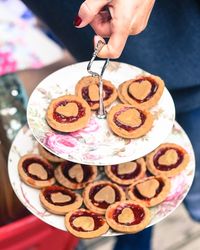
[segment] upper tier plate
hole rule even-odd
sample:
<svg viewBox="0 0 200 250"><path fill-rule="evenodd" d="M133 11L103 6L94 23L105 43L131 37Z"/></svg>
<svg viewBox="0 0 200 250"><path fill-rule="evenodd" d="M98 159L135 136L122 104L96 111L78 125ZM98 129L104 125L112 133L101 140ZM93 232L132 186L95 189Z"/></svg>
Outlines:
<svg viewBox="0 0 200 250"><path fill-rule="evenodd" d="M75 85L81 77L88 75L87 70L88 61L72 65L61 69L50 75L41 82L34 91L31 96L28 104L27 115L28 123L31 130L36 139L47 149L54 154L67 160L88 165L104 165L117 164L133 160L145 155L153 150L162 143L171 131L175 116L175 110L173 101L166 87L163 94L157 105L150 110L155 118L152 129L143 137L136 139L124 139L114 135L109 129L106 120L98 119L94 113L87 127L76 132L68 133L61 133L53 130L46 124L45 116L47 108L51 100L60 96L67 94L75 94ZM140 69L127 64L115 62L110 62L103 78L110 80L116 87L124 81L134 78L139 75L147 73ZM100 72L103 62L97 60L94 64L94 69Z"/></svg>

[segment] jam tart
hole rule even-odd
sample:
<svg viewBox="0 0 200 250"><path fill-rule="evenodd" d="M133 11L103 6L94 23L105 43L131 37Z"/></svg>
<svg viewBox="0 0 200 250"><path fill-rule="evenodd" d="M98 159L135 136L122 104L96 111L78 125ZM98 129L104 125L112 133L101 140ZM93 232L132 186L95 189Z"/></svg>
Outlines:
<svg viewBox="0 0 200 250"><path fill-rule="evenodd" d="M155 175L159 175L160 174L170 177L174 176L178 174L186 168L189 162L189 155L187 151L185 149L178 145L173 143L165 143L163 144L162 144L152 152L151 153L147 155L146 159L147 167L150 172Z"/></svg>
<svg viewBox="0 0 200 250"><path fill-rule="evenodd" d="M55 182L54 173L54 169L52 165L46 160L40 156L39 155L31 154L27 154L22 157L18 163L18 170L20 177L24 183L25 182L28 185L32 187L40 189L41 188L53 185Z"/></svg>
<svg viewBox="0 0 200 250"><path fill-rule="evenodd" d="M72 95L66 95L57 98L51 101L46 114L46 120L49 126L58 131L63 132L71 132L76 131L85 127L88 123L90 119L91 115L91 111L89 106L86 101L79 97Z"/></svg>
<svg viewBox="0 0 200 250"><path fill-rule="evenodd" d="M79 208L82 204L82 197L78 194L66 188L59 186L55 185L44 188L40 191L40 195L39 196L41 203L45 209L54 214L63 215L64 215L69 212Z"/></svg>
<svg viewBox="0 0 200 250"><path fill-rule="evenodd" d="M144 204L145 206L150 207L157 205L166 199L167 196L170 190L171 184L170 186L170 181L167 177L161 176L152 176L134 182L130 187L129 185L128 194L129 198L132 200L138 201Z"/></svg>
<svg viewBox="0 0 200 250"><path fill-rule="evenodd" d="M74 190L83 188L89 183L94 181L97 175L97 167L95 166L91 166L80 164L75 163L67 161L66 161L62 163L55 169L55 177L58 182L59 183L63 186Z"/></svg>
<svg viewBox="0 0 200 250"><path fill-rule="evenodd" d="M38 144L38 148L39 154L47 160L53 163L59 163L65 161L65 160L53 154L44 148L42 145Z"/></svg>
<svg viewBox="0 0 200 250"><path fill-rule="evenodd" d="M112 183L108 181L96 181L96 182L88 184L84 190L83 194L84 202L85 206L91 211L95 212L99 214L105 214L107 207L112 204L118 201L122 201L126 199L125 193L124 192L121 187L120 187L116 184Z"/></svg>
<svg viewBox="0 0 200 250"><path fill-rule="evenodd" d="M141 203L135 201L129 200L128 200L121 202L117 202L111 205L107 208L105 216L107 221L107 222L111 228L119 232L128 233L136 233L146 228L147 225L149 224L151 215L150 214L150 210L145 206Z"/></svg>
<svg viewBox="0 0 200 250"><path fill-rule="evenodd" d="M68 231L75 236L79 238L94 238L100 236L108 231L109 227L105 219L103 216L85 209L79 209L68 213L65 217L65 224Z"/></svg>
<svg viewBox="0 0 200 250"><path fill-rule="evenodd" d="M118 95L120 99L123 103L127 103L139 108L144 109L149 109L157 104L163 93L164 89L164 83L162 79L160 77L152 75L147 75L145 76L140 76L134 79L129 80L124 82L119 86L118 91Z"/></svg>
<svg viewBox="0 0 200 250"><path fill-rule="evenodd" d="M105 172L108 177L109 178L113 181L121 185L130 185L134 182L133 181L140 179L145 176L146 170L146 164L144 158L140 158L138 159L133 161L120 164L116 165L111 165L105 166Z"/></svg>
<svg viewBox="0 0 200 250"><path fill-rule="evenodd" d="M118 104L114 106L113 106L108 113L108 118L107 116L108 124L109 126L112 131L119 136L125 138L136 138L140 137L144 135L152 128L153 120L153 116L149 111L145 110L141 110L130 105L126 104Z"/></svg>
<svg viewBox="0 0 200 250"><path fill-rule="evenodd" d="M85 100L89 105L92 110L97 110L99 107L99 78L95 76L86 76L82 78L81 78L77 84L76 86L76 90L75 90L77 95ZM106 107L108 106L116 100L117 96L117 91L115 87L110 81L106 80L103 79L103 94L104 106Z"/></svg>

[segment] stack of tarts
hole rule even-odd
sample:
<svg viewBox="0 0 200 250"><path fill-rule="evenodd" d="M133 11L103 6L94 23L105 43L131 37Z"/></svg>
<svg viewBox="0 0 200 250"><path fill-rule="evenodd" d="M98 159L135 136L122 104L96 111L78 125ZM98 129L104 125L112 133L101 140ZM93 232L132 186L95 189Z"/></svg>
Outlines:
<svg viewBox="0 0 200 250"><path fill-rule="evenodd" d="M41 146L38 146L39 155L35 154L28 154L22 157L18 164L18 169L21 180L31 187L39 189L39 198L42 206L50 213L62 216L68 231L80 238L92 238L100 236L106 233L110 228L117 232L124 233L136 233L144 229L149 225L151 218L151 207L158 205L165 200L170 192L171 184L170 178L178 174L187 167L189 160L189 156L185 149L178 145L173 143L164 143L152 152L144 157L130 162L102 167L84 165L66 161L53 155Z"/></svg>
<svg viewBox="0 0 200 250"><path fill-rule="evenodd" d="M103 102L105 107L113 106L108 111L107 121L109 129L117 136L124 138L134 139L143 136L151 130L154 120L153 116L149 110L156 105L162 96L164 88L164 83L158 76L150 75L143 75L136 78L124 82L119 85L118 89L109 81L103 79ZM75 88L75 95L65 95L52 100L47 110L46 117L46 121L51 128L60 132L74 132L87 126L91 117L93 111L99 110L99 81L98 77L92 76L85 76L78 81ZM118 103L113 103L118 99Z"/></svg>
<svg viewBox="0 0 200 250"><path fill-rule="evenodd" d="M110 229L120 233L136 233L146 228L150 224L151 216L151 208L163 202L170 192L171 186L170 178L178 174L185 169L189 161L189 156L185 149L175 143L164 143L149 154L139 159L129 162L101 167L85 165L64 160L50 153L39 144L38 149L39 154L29 154L22 157L18 164L18 169L21 180L31 187L39 189L39 198L42 206L50 213L62 216L67 230L79 238L94 238L105 234ZM118 90L109 80L103 80L103 98L104 106L108 108L107 122L110 129L114 134L123 138L133 139L143 136L151 130L154 120L151 110L158 102L163 94L164 82L159 77L152 75L141 75L134 79L127 80L119 85ZM75 87L75 94L62 96L51 101L46 114L46 121L51 128L63 133L73 132L86 127L93 112L99 109L99 78L91 76L86 76L79 80ZM114 103L118 97L118 104Z"/></svg>

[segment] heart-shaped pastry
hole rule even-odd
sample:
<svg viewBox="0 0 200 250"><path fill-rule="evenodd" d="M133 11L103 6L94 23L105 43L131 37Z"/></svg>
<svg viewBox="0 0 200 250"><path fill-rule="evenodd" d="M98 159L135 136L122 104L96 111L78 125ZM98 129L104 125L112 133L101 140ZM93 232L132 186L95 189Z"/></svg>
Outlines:
<svg viewBox="0 0 200 250"><path fill-rule="evenodd" d="M151 83L147 80L142 80L144 81L136 81L132 83L129 85L129 89L128 90L130 94L134 97L139 100L143 100L148 96L151 91L151 87L152 87Z"/></svg>
<svg viewBox="0 0 200 250"><path fill-rule="evenodd" d="M130 233L134 233L138 232L142 230L147 226L150 221L150 210L142 204L138 202L130 200L125 200L127 201L120 202L116 202L108 207L105 215L107 222L111 228L119 232Z"/></svg>
<svg viewBox="0 0 200 250"><path fill-rule="evenodd" d="M122 188L118 186L118 185L108 181L97 181L86 186L86 187L83 193L84 203L87 208L91 211L100 214L105 214L107 207L108 207L112 204L118 201L122 201L126 199L126 197L125 193Z"/></svg>
<svg viewBox="0 0 200 250"><path fill-rule="evenodd" d="M158 162L161 165L169 165L176 164L176 163L178 159L177 151L174 149L171 149L167 150L164 154L159 157Z"/></svg>
<svg viewBox="0 0 200 250"><path fill-rule="evenodd" d="M88 90L90 99L93 101L98 101L99 99L99 89L97 85L95 84L91 84L93 85L89 85Z"/></svg>
<svg viewBox="0 0 200 250"><path fill-rule="evenodd" d="M76 103L72 102L70 102L63 106L64 105L60 106L59 106L56 108L56 112L66 117L77 116L78 114L78 107Z"/></svg>
<svg viewBox="0 0 200 250"><path fill-rule="evenodd" d="M158 180L154 179L151 179L140 183L136 185L136 187L141 195L147 198L151 198L154 197L159 186L160 185Z"/></svg>
<svg viewBox="0 0 200 250"><path fill-rule="evenodd" d="M137 167L137 163L135 162L126 162L128 163L123 163L118 165L118 174L120 175L127 174L131 173L135 171Z"/></svg>
<svg viewBox="0 0 200 250"><path fill-rule="evenodd" d="M77 182L79 183L83 181L84 173L81 165L80 164L76 164L70 168L69 173L68 173L70 177L76 179Z"/></svg>
<svg viewBox="0 0 200 250"><path fill-rule="evenodd" d="M134 214L131 208L127 207L126 207L122 210L121 214L118 215L118 219L119 223L123 223L124 224L133 222L135 218L134 215Z"/></svg>
<svg viewBox="0 0 200 250"><path fill-rule="evenodd" d="M99 192L98 191L94 197L94 199L98 202L102 202L104 201L108 203L109 204L111 204L115 202L115 193L114 189L110 186L107 186L103 187Z"/></svg>
<svg viewBox="0 0 200 250"><path fill-rule="evenodd" d="M71 200L71 197L68 195L64 194L60 192L55 192L57 193L52 193L51 196L51 200L55 203L62 203L67 202Z"/></svg>
<svg viewBox="0 0 200 250"><path fill-rule="evenodd" d="M132 108L130 109L128 109L120 114L119 115L117 119L123 124L133 127L137 127L140 126L141 122L141 119L140 114L137 109Z"/></svg>
<svg viewBox="0 0 200 250"><path fill-rule="evenodd" d="M53 185L55 182L54 173L54 169L52 165L46 160L40 156L36 154L27 154L22 157L18 163L18 169L21 180L27 184L28 185L32 187L40 189L49 186Z"/></svg>
<svg viewBox="0 0 200 250"><path fill-rule="evenodd" d="M33 163L29 165L28 170L29 173L36 176L42 180L46 180L48 177L47 171L45 169L41 164L35 163Z"/></svg>
<svg viewBox="0 0 200 250"><path fill-rule="evenodd" d="M95 227L94 220L92 217L88 216L80 216L73 220L73 225L78 228L80 227L84 230L86 231L90 231L94 230L94 225Z"/></svg>

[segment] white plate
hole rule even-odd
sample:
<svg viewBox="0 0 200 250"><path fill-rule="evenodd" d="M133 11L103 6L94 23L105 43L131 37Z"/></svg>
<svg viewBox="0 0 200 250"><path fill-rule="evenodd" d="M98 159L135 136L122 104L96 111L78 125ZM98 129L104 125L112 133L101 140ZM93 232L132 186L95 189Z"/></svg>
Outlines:
<svg viewBox="0 0 200 250"><path fill-rule="evenodd" d="M173 101L166 87L163 94L158 104L151 110L155 118L152 129L144 136L140 138L130 140L121 138L113 134L108 128L106 120L99 120L94 113L87 127L76 132L70 133L60 133L51 129L47 124L45 118L45 114L48 106L51 100L65 94L74 94L76 84L81 77L88 75L86 70L88 62L84 62L65 67L57 71L49 76L40 83L34 91L30 98L27 111L27 116L30 129L37 140L46 148L51 152L56 155L67 160L88 165L102 165L117 164L133 160L145 155L160 145L170 132L174 122L175 116L175 110ZM111 62L105 73L104 78L110 80L116 87L125 80L131 79L139 75L147 73L138 68L123 63ZM102 66L102 61L96 61L94 67L99 72Z"/></svg>
<svg viewBox="0 0 200 250"><path fill-rule="evenodd" d="M37 142L33 137L30 130L25 126L18 134L15 139L12 145L9 156L8 167L10 181L13 188L15 192L19 199L29 211L42 220L47 223L59 229L67 231L64 225L64 216L59 216L51 214L44 209L41 205L39 199L39 191L35 189L28 186L21 181L18 174L17 165L19 160L24 154L31 153L37 153ZM151 209L152 216L150 225L154 225L162 220L177 208L184 198L188 192L191 186L194 177L195 169L195 161L192 146L187 136L180 126L176 123L170 136L165 141L179 144L187 150L190 156L190 161L186 169L182 173L175 177L171 178L171 183L172 187L170 192L165 201ZM111 236L118 235L120 234L110 229L104 236ZM102 174L99 178L103 178Z"/></svg>

